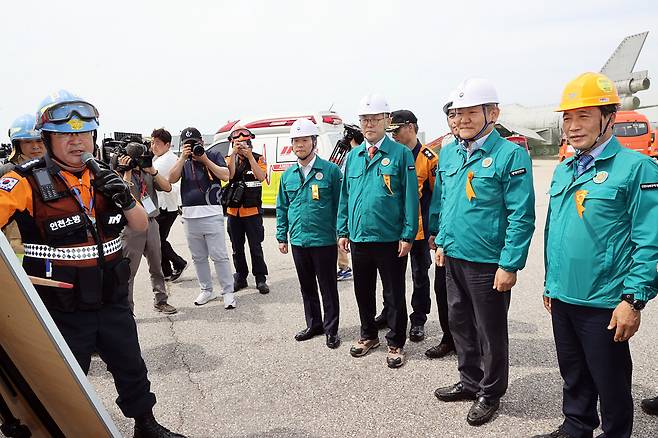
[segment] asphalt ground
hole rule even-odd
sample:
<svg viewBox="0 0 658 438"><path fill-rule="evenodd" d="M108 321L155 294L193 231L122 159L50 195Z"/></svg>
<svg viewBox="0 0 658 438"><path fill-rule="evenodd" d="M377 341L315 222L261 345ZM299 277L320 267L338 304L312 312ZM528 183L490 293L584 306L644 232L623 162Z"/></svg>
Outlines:
<svg viewBox="0 0 658 438"><path fill-rule="evenodd" d="M398 370L386 367L386 344L363 358L351 358L349 348L360 332L352 281L339 282L342 345L336 350L326 348L323 336L304 342L295 342L293 335L305 326L302 302L291 255L280 255L275 238L275 218L269 214L265 219L266 238L263 245L270 273L268 280L272 290L269 295L259 295L250 276L250 288L237 293L237 309L226 311L219 300L197 308L193 302L199 291L193 266L182 275L182 281L169 285L170 303L178 308L178 314L167 316L154 312L146 260L142 260L135 287L136 315L142 351L157 400L154 413L160 422L171 429L192 437L525 437L554 430L561 422L561 384L549 316L542 306L543 264L543 230L547 207L547 190L556 160L535 160L533 167L537 200L537 224L526 268L520 272L509 312L510 359L510 387L494 420L476 429L465 422L471 402L443 403L434 398L433 389L457 382L456 355L430 361L423 352L439 342L441 335L434 299L423 343L406 343L407 364ZM630 341L634 361L635 433L637 437L658 437L658 418L647 416L639 408L639 400L658 395L656 334L658 327L657 307L652 303L642 312L643 320L638 334ZM104 364L95 356L89 378L122 434L132 436L132 420L124 418L115 403L116 391ZM174 224L170 239L175 249L191 263L181 222ZM409 310L412 287L410 266L407 270L407 303Z"/></svg>

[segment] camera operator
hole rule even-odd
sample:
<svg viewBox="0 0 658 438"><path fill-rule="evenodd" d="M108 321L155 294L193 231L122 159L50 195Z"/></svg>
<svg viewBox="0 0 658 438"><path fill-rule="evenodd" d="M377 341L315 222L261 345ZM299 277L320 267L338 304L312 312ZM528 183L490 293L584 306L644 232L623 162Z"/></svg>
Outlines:
<svg viewBox="0 0 658 438"><path fill-rule="evenodd" d="M156 219L159 213L157 191L171 192L171 184L153 166L153 155L144 144L132 141L117 149L117 154L113 162L117 171L129 185L132 194L139 202L145 210L148 216L148 227L146 231L137 231L127 227L123 229L122 238L124 256L130 260L129 303L134 314L134 299L133 295L134 281L143 254L146 258L149 268L151 283L154 294L154 310L167 314L173 314L177 312L176 308L167 303L168 297L161 265L161 252L159 226Z"/></svg>
<svg viewBox="0 0 658 438"><path fill-rule="evenodd" d="M364 137L359 127L355 125L345 124L344 136L337 144L330 160L339 166L344 175L346 158L347 154L353 149L358 146L364 141ZM348 253L342 251L338 251L338 262L337 281L351 280L353 276Z"/></svg>
<svg viewBox="0 0 658 438"><path fill-rule="evenodd" d="M227 181L230 173L221 154L213 151L205 151L201 134L196 128L190 127L182 130L180 143L183 148L179 159L171 169L168 181L175 183L182 178L181 186L182 212L187 240L197 275L201 291L194 305L203 305L218 298L219 294L213 291L212 279L208 257L213 260L222 292L225 309L235 309L236 302L233 292L233 279L224 236L224 223L220 195L221 191L220 180Z"/></svg>
<svg viewBox="0 0 658 438"><path fill-rule="evenodd" d="M262 294L267 294L270 290L266 282L266 277L268 273L261 244L264 239L264 232L262 212L262 182L266 177L267 166L264 157L252 151L253 146L251 141L256 136L243 126L236 126L228 137L233 147L226 161L230 172L230 181L223 201L227 207L228 221L228 233L231 240L233 252L233 260L236 272L234 276L234 291L248 287L247 278L249 271L245 255L245 240L248 240L252 264L252 269L258 291Z"/></svg>

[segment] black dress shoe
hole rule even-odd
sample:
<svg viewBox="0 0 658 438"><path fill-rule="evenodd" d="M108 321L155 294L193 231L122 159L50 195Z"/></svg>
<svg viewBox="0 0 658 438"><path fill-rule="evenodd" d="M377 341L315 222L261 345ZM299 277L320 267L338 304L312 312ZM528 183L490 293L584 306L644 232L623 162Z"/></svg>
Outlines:
<svg viewBox="0 0 658 438"><path fill-rule="evenodd" d="M246 279L238 278L234 277L234 292L244 289L248 287L248 283Z"/></svg>
<svg viewBox="0 0 658 438"><path fill-rule="evenodd" d="M305 328L297 333L295 336L295 340L299 341L303 341L308 340L314 337L323 333L323 329L319 329Z"/></svg>
<svg viewBox="0 0 658 438"><path fill-rule="evenodd" d="M479 426L489 422L498 409L500 405L499 399L487 400L484 396L480 396L472 405L467 416L467 421L470 426Z"/></svg>
<svg viewBox="0 0 658 438"><path fill-rule="evenodd" d="M641 407L644 412L650 415L658 415L658 397L653 397L655 398L651 398L643 399L641 402Z"/></svg>
<svg viewBox="0 0 658 438"><path fill-rule="evenodd" d="M331 349L335 349L339 347L341 343L341 341L338 335L333 335L327 334L326 337L326 343L327 347Z"/></svg>
<svg viewBox="0 0 658 438"><path fill-rule="evenodd" d="M269 294L270 290L270 289L266 282L262 281L264 282L261 282L257 283L257 290L258 290L260 294Z"/></svg>
<svg viewBox="0 0 658 438"><path fill-rule="evenodd" d="M536 435L535 435L531 438L575 438L574 436L567 433L563 431L561 427L556 430L548 434ZM585 438L592 438L593 434L593 433L588 434L590 435L585 436Z"/></svg>
<svg viewBox="0 0 658 438"><path fill-rule="evenodd" d="M437 345L430 348L426 350L425 355L429 358L433 359L437 358L441 358L455 351L454 344L448 343L441 343Z"/></svg>
<svg viewBox="0 0 658 438"><path fill-rule="evenodd" d="M375 324L378 330L379 329L383 329L387 327L387 323L386 318L384 311L383 309L381 313L375 318Z"/></svg>
<svg viewBox="0 0 658 438"><path fill-rule="evenodd" d="M445 387L441 387L435 390L434 395L440 400L446 402L450 402L468 400L476 400L476 393L466 390L461 382L459 382L453 385Z"/></svg>
<svg viewBox="0 0 658 438"><path fill-rule="evenodd" d="M409 334L409 340L413 342L419 342L423 340L425 336L424 330L424 326L422 325L416 325L411 327Z"/></svg>

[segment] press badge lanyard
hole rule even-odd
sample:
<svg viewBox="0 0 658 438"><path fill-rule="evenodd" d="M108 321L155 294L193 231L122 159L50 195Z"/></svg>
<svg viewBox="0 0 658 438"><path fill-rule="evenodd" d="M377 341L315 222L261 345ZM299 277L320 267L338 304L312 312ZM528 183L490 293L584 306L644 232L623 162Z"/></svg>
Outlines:
<svg viewBox="0 0 658 438"><path fill-rule="evenodd" d="M71 186L64 176L62 174L60 170L57 174L77 202L91 223L92 227L95 225L95 219L92 213L94 206L94 189L90 178L90 199L88 208L85 204L81 196L81 190L76 187ZM52 264L50 258L45 258L45 270L46 278L52 278Z"/></svg>
<svg viewBox="0 0 658 438"><path fill-rule="evenodd" d="M73 194L78 203L92 223L95 224L95 219L92 213L94 206L94 189L90 178L90 197L89 206L87 207L84 202L81 196L81 191L76 187L71 186L61 173L61 171L57 174L67 187L69 191Z"/></svg>
<svg viewBox="0 0 658 438"><path fill-rule="evenodd" d="M192 175L195 182L199 191L203 193L207 193L205 192L207 191L202 189L198 179L197 180L196 174L195 167L193 162L190 162L190 164L192 171Z"/></svg>

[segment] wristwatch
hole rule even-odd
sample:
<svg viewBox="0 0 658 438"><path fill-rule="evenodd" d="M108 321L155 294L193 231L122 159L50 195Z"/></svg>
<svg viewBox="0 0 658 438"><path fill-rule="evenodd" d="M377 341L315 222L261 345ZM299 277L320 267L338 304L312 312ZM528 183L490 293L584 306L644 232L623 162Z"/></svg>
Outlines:
<svg viewBox="0 0 658 438"><path fill-rule="evenodd" d="M411 243L412 241L412 239L407 238L404 238L400 239L400 240L407 243Z"/></svg>
<svg viewBox="0 0 658 438"><path fill-rule="evenodd" d="M646 304L646 301L639 300L635 299L634 295L632 294L626 294L622 295L622 300L627 302L628 303L632 306L634 310L639 311L640 311L645 308Z"/></svg>

